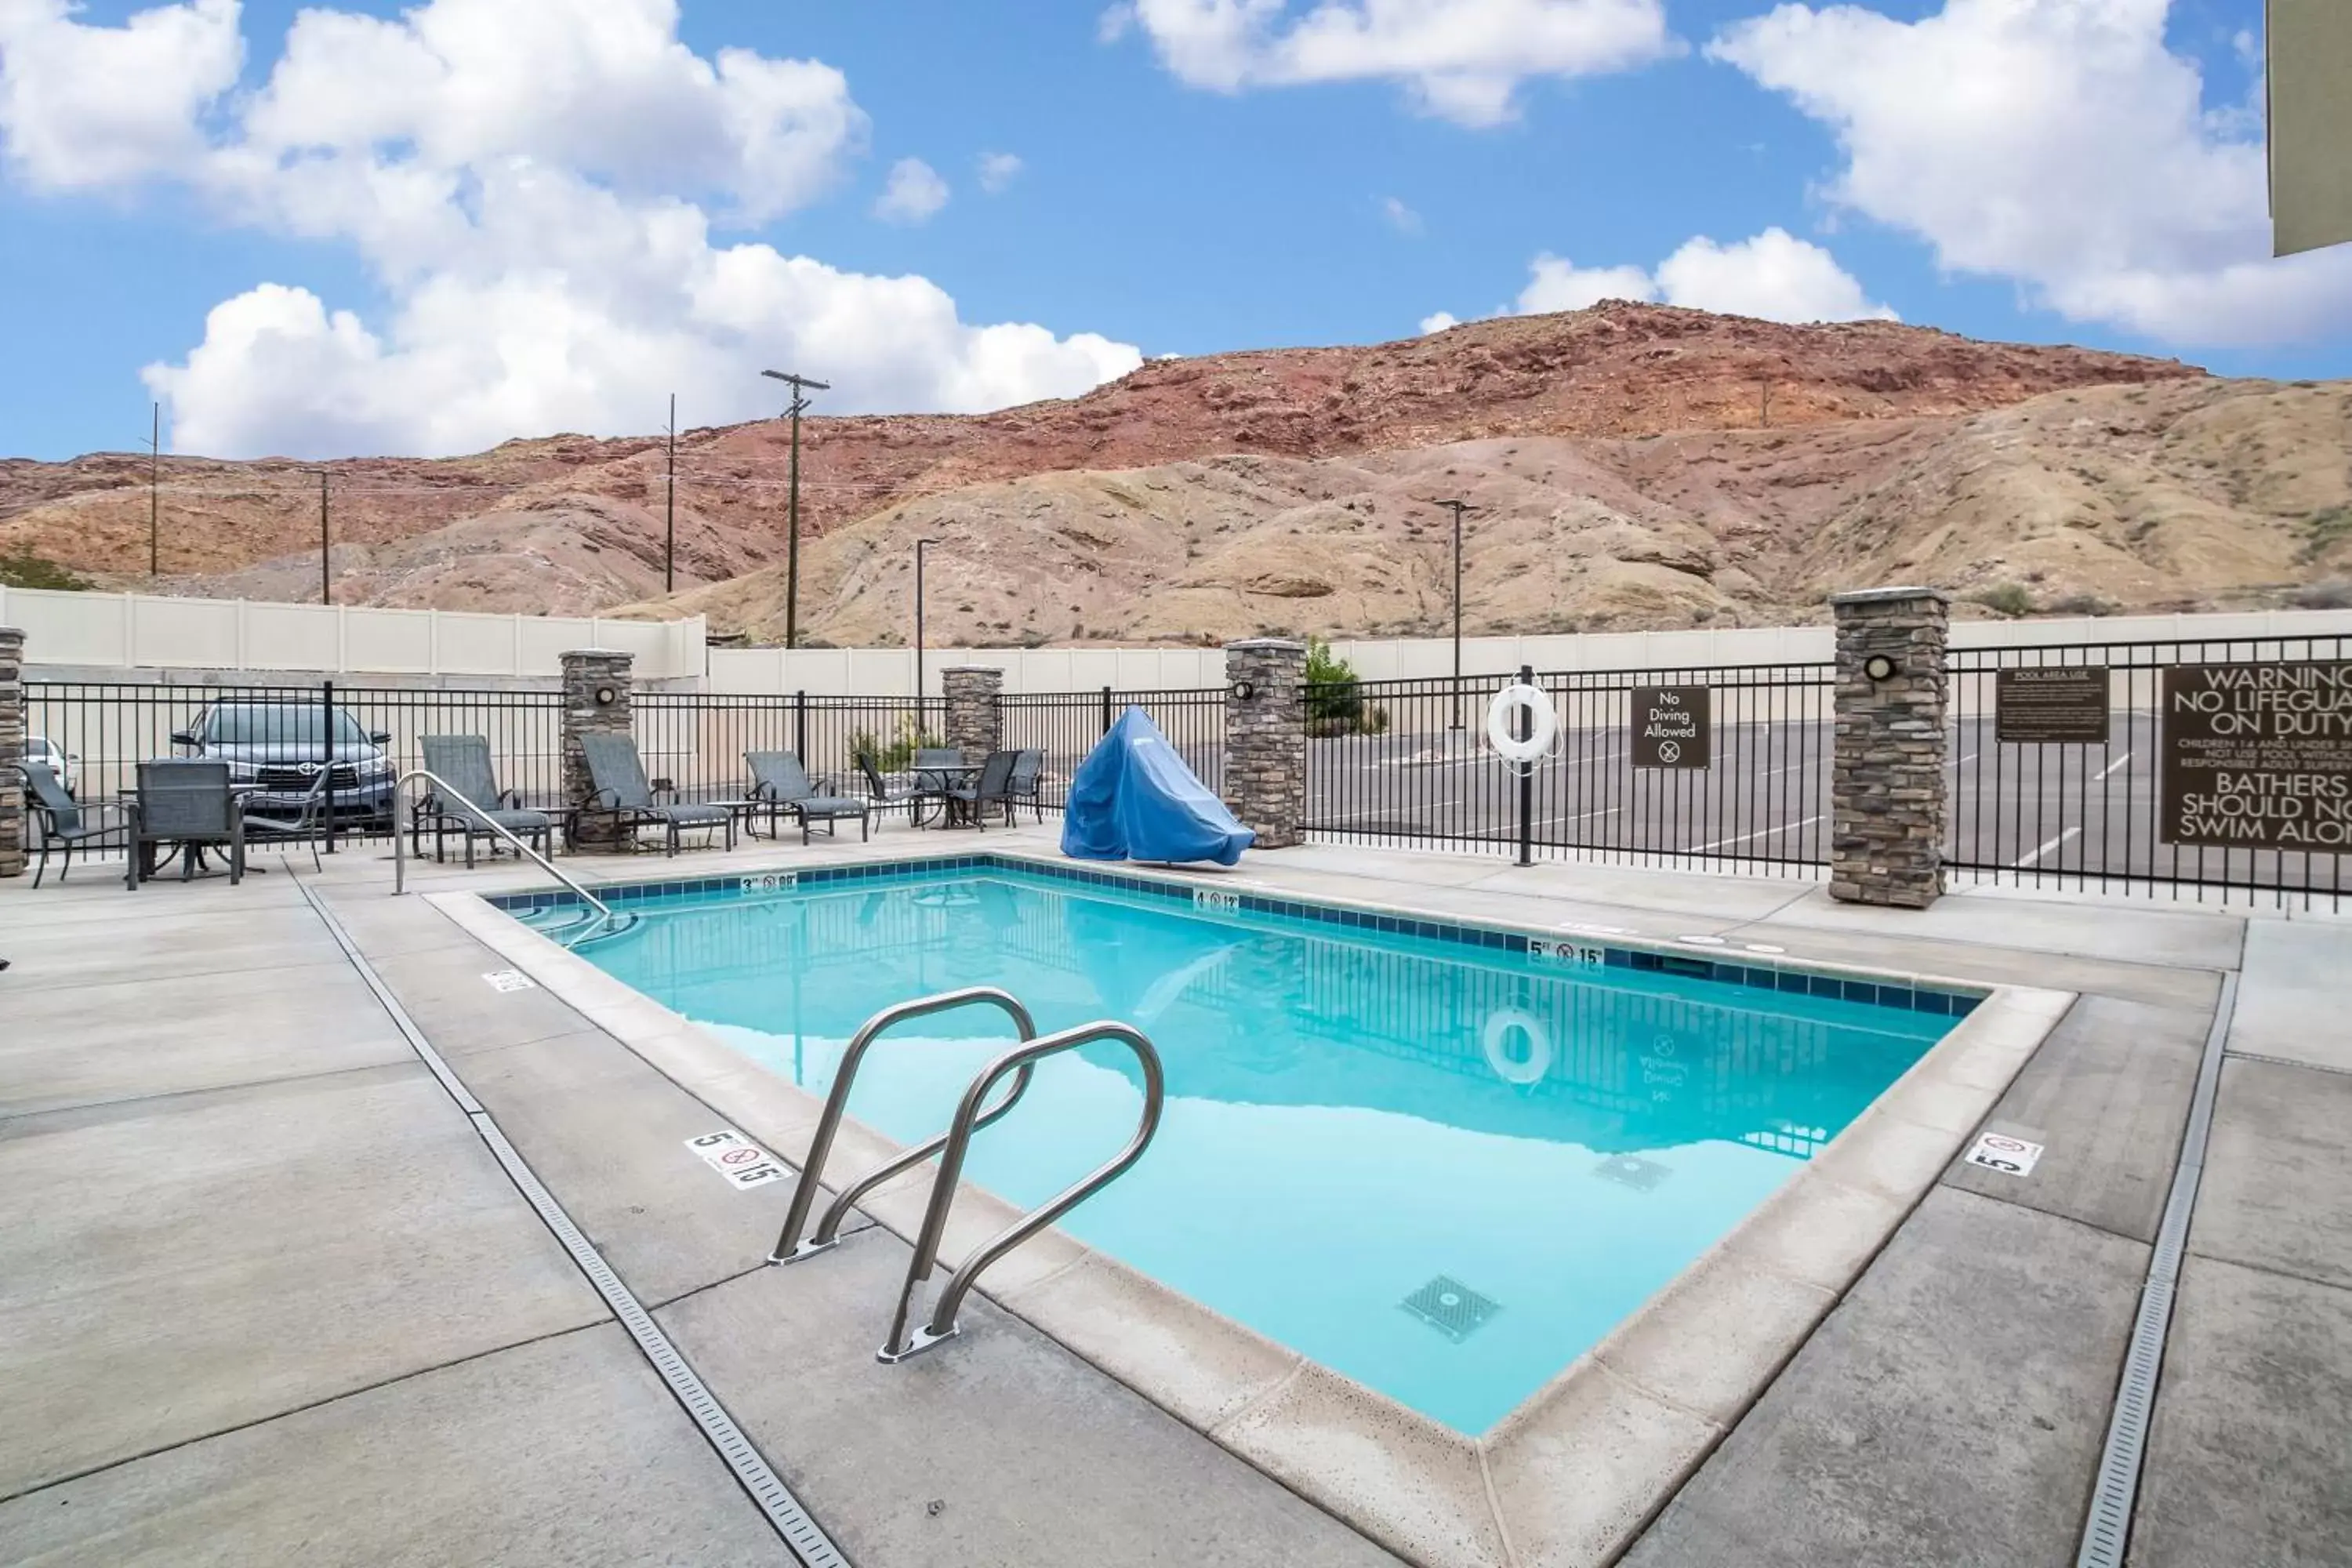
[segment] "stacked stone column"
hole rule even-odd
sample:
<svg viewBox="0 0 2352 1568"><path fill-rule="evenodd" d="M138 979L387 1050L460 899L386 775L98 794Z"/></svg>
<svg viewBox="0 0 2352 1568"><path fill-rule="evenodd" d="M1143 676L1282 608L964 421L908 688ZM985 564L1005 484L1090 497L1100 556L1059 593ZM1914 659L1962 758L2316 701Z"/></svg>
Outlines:
<svg viewBox="0 0 2352 1568"><path fill-rule="evenodd" d="M20 876L26 868L26 820L22 777L15 769L23 758L27 722L23 671L25 634L19 629L0 626L0 878Z"/></svg>
<svg viewBox="0 0 2352 1568"><path fill-rule="evenodd" d="M1003 670L993 667L957 666L942 670L942 686L946 705L944 743L960 751L966 763L977 764L1001 747L1003 729L1002 699Z"/></svg>
<svg viewBox="0 0 2352 1568"><path fill-rule="evenodd" d="M579 738L586 733L633 735L632 654L621 650L583 649L562 653L563 710L562 742L564 804L576 806L587 799L593 786ZM625 846L610 818L585 812L579 817L575 848L593 852L612 852Z"/></svg>
<svg viewBox="0 0 2352 1568"><path fill-rule="evenodd" d="M1226 744L1224 794L1228 806L1244 824L1255 831L1255 847L1272 848L1298 845L1305 837L1307 742L1306 721L1306 644L1296 640L1262 637L1227 645Z"/></svg>
<svg viewBox="0 0 2352 1568"><path fill-rule="evenodd" d="M1942 893L1942 850L1948 809L1947 649L1949 598L1934 589L1901 587L1837 595L1831 600L1836 622L1835 713L1830 893L1840 900L1924 910Z"/></svg>

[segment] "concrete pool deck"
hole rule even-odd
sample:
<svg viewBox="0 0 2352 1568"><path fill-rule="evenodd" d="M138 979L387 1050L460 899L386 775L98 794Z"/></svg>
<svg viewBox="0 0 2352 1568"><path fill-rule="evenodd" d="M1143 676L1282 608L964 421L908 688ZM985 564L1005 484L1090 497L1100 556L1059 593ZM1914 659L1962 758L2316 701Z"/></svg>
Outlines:
<svg viewBox="0 0 2352 1568"><path fill-rule="evenodd" d="M435 1561L787 1563L784 1548L423 1065L283 870L241 886L0 883L0 1189L19 1199L0 1247L0 1384L16 1418L0 1428L0 1547L41 1562ZM2028 1179L1951 1166L1626 1555L1638 1564L2071 1562L2221 974L2240 973L2240 996L2138 1500L2135 1563L2348 1560L2352 1479L2336 1437L2352 1423L2352 1078L2346 1066L2352 921L1971 891L1920 914L1848 910L1804 882L1315 847L1251 857L1236 878L1358 903L1403 886L1421 906L1487 920L1613 927L1630 941L1717 935L1787 949L1790 958L2076 992L2081 997L1987 1118L2048 1145ZM762 1268L786 1193L730 1190L680 1147L725 1121L545 990L495 993L480 976L508 965L422 899L389 900L389 868L373 851L300 869L393 993L855 1563L1381 1563L1389 1553L980 1296L964 1342L898 1369L871 1361L905 1249L878 1232L821 1268ZM566 868L621 881L1035 840L1029 830L592 862ZM533 885L528 877L425 867L420 891ZM1540 1543L1503 1542L1504 1562L1533 1562ZM1532 1484L1577 1487L1565 1466Z"/></svg>

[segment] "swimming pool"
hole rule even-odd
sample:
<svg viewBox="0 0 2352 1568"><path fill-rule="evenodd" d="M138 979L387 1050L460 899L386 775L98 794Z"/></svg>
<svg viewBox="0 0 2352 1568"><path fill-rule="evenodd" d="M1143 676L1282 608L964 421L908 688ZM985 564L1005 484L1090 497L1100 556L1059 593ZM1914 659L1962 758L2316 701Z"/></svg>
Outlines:
<svg viewBox="0 0 2352 1568"><path fill-rule="evenodd" d="M821 1094L857 1025L889 1003L968 984L1002 985L1029 1004L1042 1030L1111 1016L1144 1028L1166 1061L1168 1099L1160 1134L1140 1164L1061 1222L1077 1238L1270 1338L1466 1435L1482 1434L1619 1323L1784 1184L1969 1010L1967 995L1710 961L1228 895L1244 908L1200 910L1187 887L1126 886L1118 877L972 862L909 869L864 867L767 891L737 879L635 889L635 928L580 955L792 1081ZM1045 1198L1125 1141L1140 1097L1130 1059L1109 1047L1050 1060L1015 1113L975 1140L966 1176L1016 1204ZM1010 1039L1002 1015L978 1009L924 1019L878 1046L860 1076L850 1114L902 1142L938 1131L971 1074Z"/></svg>

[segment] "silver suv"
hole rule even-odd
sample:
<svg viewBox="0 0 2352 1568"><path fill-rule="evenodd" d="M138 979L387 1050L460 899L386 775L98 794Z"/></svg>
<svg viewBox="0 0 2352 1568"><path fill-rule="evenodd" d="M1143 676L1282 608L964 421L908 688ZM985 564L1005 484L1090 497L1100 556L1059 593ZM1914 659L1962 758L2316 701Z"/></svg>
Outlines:
<svg viewBox="0 0 2352 1568"><path fill-rule="evenodd" d="M365 731L345 710L332 710L332 749L323 742L328 712L320 704L277 700L230 700L206 706L172 740L182 754L228 763L234 784L256 787L242 801L249 826L296 829L323 766L331 765L332 810L339 826L362 831L388 832L394 821L394 766L384 749L392 738L385 732Z"/></svg>

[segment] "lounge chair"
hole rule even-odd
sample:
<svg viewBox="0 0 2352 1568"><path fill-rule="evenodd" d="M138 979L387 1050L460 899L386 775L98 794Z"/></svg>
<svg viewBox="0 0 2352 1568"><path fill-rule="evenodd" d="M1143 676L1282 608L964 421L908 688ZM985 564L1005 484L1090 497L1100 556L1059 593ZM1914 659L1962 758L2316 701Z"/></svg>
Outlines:
<svg viewBox="0 0 2352 1568"><path fill-rule="evenodd" d="M829 837L837 833L836 822L853 817L861 823L861 840L870 838L869 806L863 799L820 792L810 779L800 759L790 752L751 752L744 755L755 781L748 797L767 806L772 837L775 837L775 822L780 812L789 811L799 820L804 845L810 841L812 824L821 821L826 824Z"/></svg>
<svg viewBox="0 0 2352 1568"><path fill-rule="evenodd" d="M1044 816L1040 790L1044 760L1043 750L1024 749L1016 752L1007 786L1007 822L1012 824L1013 805L1021 801L1031 805L1038 822L1043 823Z"/></svg>
<svg viewBox="0 0 2352 1568"><path fill-rule="evenodd" d="M926 803L938 797L937 792L925 786L919 780L893 785L883 779L870 752L860 752L855 759L868 788L870 809L877 813L902 806L908 811L910 824L914 822Z"/></svg>
<svg viewBox="0 0 2352 1568"><path fill-rule="evenodd" d="M129 813L130 854L125 885L134 889L152 875L154 847L167 842L180 847L183 880L192 878L203 847L222 846L229 851L229 880L235 886L245 873L246 821L232 784L228 763L201 760L159 759L137 763L137 797Z"/></svg>
<svg viewBox="0 0 2352 1568"><path fill-rule="evenodd" d="M1012 821L1013 798L1009 788L1016 753L1006 750L992 752L985 760L976 780L971 784L953 787L947 792L948 799L968 823L976 826L982 825L987 808L992 805L1003 805L1008 826Z"/></svg>
<svg viewBox="0 0 2352 1568"><path fill-rule="evenodd" d="M428 822L434 827L436 861L444 858L445 836L453 830L463 837L467 868L476 866L475 839L489 838L493 858L502 842L492 824L548 855L552 819L547 813L522 808L519 793L498 788L488 737L474 735L421 736L425 768L446 783L451 795L430 791L413 808L410 826L412 852L420 856L422 829Z"/></svg>
<svg viewBox="0 0 2352 1568"><path fill-rule="evenodd" d="M62 846L61 883L68 875L75 850L127 847L129 831L128 808L120 802L105 802L84 805L68 793L48 763L26 761L16 765L26 783L28 818L39 826L35 888L39 888L53 845ZM112 822L102 820L110 814Z"/></svg>
<svg viewBox="0 0 2352 1568"><path fill-rule="evenodd" d="M591 791L580 804L581 814L610 816L615 832L634 846L638 827L655 824L666 827L667 854L677 854L681 828L713 827L724 829L727 848L734 848L734 815L722 805L656 801L633 738L617 734L586 734L580 737L583 756L591 779Z"/></svg>

